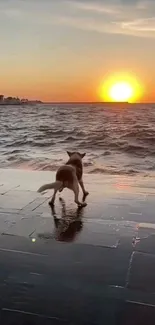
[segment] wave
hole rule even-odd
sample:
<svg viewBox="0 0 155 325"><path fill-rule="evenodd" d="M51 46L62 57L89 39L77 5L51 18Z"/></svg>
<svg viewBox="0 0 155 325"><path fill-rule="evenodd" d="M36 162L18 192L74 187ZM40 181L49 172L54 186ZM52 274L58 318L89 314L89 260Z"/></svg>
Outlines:
<svg viewBox="0 0 155 325"><path fill-rule="evenodd" d="M130 169L129 170L125 169L115 169L117 170L102 168L96 168L94 169L90 171L89 170L89 174L101 174L116 175L128 175L133 176L138 174L140 173L136 170Z"/></svg>
<svg viewBox="0 0 155 325"><path fill-rule="evenodd" d="M84 160L84 167L86 172L95 173L102 173L124 175L135 175L140 172L154 171L155 141L155 107L151 105L140 106L138 105L129 105L125 108L119 107L119 105L110 107L108 105L86 104L51 104L53 105L28 106L23 109L20 107L2 107L0 114L0 166L4 167L11 166L18 168L23 167L41 170L56 170L60 164L67 159L65 150L86 152L87 160Z"/></svg>
<svg viewBox="0 0 155 325"><path fill-rule="evenodd" d="M18 155L15 155L7 158L7 167L14 168L24 168L33 170L48 171L56 171L61 165L65 163L65 161L61 160L55 160L48 162L44 160L37 160L31 159L28 155L19 159ZM113 167L115 166L109 167L105 167L104 165L100 167L96 167L91 160L83 163L84 168L84 172L90 174L98 174L119 175L128 175L132 176L136 175L140 172L139 171L135 169L131 169L130 166L123 169L119 167Z"/></svg>
<svg viewBox="0 0 155 325"><path fill-rule="evenodd" d="M126 144L123 148L122 147L123 151L131 154L135 154L137 155L141 153L142 154L146 154L146 151L148 151L147 148L144 147L140 145L128 144Z"/></svg>
<svg viewBox="0 0 155 325"><path fill-rule="evenodd" d="M29 136L25 135L19 136L19 139L7 138L0 140L0 144L7 150L9 148L18 148L19 151L21 147L26 147L35 148L33 147L42 148L50 148L54 145L60 145L70 146L74 148L75 150L79 150L84 149L88 151L92 149L93 150L103 150L103 155L109 155L113 152L122 152L132 154L137 156L140 155L155 155L155 149L154 145L155 141L155 137L147 136L142 138L138 141L135 137L133 141L124 135L120 139L119 137L103 136L97 134L93 135L87 136L83 139L77 135L77 133L71 135L70 136L68 132L58 131L59 132L49 133L48 137L45 137L39 134L31 134L31 140ZM59 135L59 138L56 137Z"/></svg>

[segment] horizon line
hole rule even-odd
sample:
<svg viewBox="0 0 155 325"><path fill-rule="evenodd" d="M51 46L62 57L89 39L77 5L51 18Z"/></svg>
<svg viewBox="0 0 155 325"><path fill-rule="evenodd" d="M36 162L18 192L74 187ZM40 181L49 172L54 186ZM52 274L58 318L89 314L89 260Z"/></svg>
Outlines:
<svg viewBox="0 0 155 325"><path fill-rule="evenodd" d="M119 102L97 101L48 101L48 102L46 101L41 102L44 104L126 104L130 105L141 104L155 104L155 102L137 102L133 103L127 102Z"/></svg>

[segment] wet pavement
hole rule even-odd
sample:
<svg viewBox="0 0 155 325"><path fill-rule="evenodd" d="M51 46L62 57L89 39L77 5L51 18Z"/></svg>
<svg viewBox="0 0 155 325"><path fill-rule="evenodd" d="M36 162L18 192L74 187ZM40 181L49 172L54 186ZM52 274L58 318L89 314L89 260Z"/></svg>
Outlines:
<svg viewBox="0 0 155 325"><path fill-rule="evenodd" d="M87 199L88 206L78 210L73 201L73 194L67 190L62 191L61 198L57 197L55 208L51 210L48 203L52 190L43 195L37 194L37 189L44 183L51 182L54 178L54 174L50 172L35 172L11 170L0 170L0 324L79 324L138 325L155 324L155 202L154 178L138 177L114 177L98 175L85 175L85 184L90 193Z"/></svg>

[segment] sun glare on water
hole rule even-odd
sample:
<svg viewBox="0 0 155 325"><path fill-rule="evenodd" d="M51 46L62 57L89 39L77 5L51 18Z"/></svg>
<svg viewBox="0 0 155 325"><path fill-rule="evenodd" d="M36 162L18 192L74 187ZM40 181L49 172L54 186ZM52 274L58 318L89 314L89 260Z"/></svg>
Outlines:
<svg viewBox="0 0 155 325"><path fill-rule="evenodd" d="M119 102L128 102L133 103L137 101L140 97L142 92L142 89L136 79L130 76L122 76L118 75L117 77L116 75L102 82L99 91L99 95L102 101Z"/></svg>

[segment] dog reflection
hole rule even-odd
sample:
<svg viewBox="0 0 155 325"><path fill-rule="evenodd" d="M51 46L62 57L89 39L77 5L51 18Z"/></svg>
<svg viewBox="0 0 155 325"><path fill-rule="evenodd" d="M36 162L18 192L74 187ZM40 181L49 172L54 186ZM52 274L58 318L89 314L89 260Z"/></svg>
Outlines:
<svg viewBox="0 0 155 325"><path fill-rule="evenodd" d="M66 210L65 201L62 199L60 199L61 205L62 205L61 218L58 218L54 207L51 207L51 209L52 215L54 219L55 229L55 239L59 241L71 242L75 240L76 236L80 233L83 227L82 216L83 218L83 208L79 208L75 211L73 212L72 210L67 212Z"/></svg>
<svg viewBox="0 0 155 325"><path fill-rule="evenodd" d="M54 221L54 225L55 227L54 232L50 233L43 233L38 234L38 237L45 240L54 239L58 241L69 242L71 242L75 240L77 235L80 233L83 227L83 223L82 220L83 216L84 208L80 207L73 211L73 210L66 211L66 207L65 202L64 200L60 198L61 208L61 217L58 217L54 206L51 206L51 213Z"/></svg>

